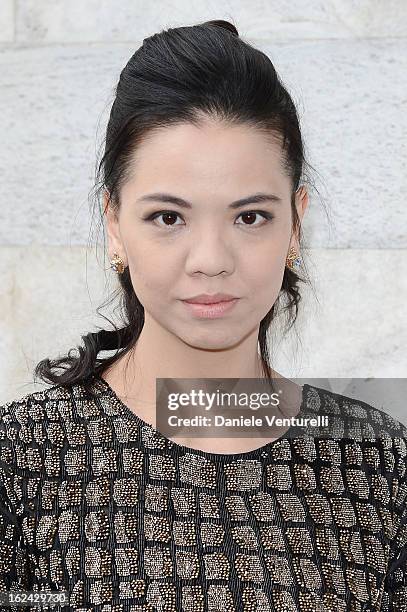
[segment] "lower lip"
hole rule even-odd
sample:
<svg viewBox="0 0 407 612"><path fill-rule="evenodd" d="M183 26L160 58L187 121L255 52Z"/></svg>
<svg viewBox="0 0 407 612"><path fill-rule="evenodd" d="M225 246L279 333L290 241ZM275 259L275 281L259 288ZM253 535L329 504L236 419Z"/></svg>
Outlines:
<svg viewBox="0 0 407 612"><path fill-rule="evenodd" d="M227 301L225 301L209 304L201 304L184 301L186 305L195 316L202 318L217 318L230 311L237 302L239 298L238 298Z"/></svg>

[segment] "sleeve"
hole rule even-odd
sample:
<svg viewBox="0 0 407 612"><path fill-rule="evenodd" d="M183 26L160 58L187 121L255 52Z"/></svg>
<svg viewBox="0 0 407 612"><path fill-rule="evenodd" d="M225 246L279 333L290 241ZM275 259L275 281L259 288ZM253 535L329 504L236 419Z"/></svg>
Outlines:
<svg viewBox="0 0 407 612"><path fill-rule="evenodd" d="M394 498L393 509L393 517L394 523L393 536L391 544L389 562L384 583L384 591L382 601L382 608L383 612L407 612L407 474L406 439L399 439L400 444L396 443L396 468L399 474L396 494Z"/></svg>
<svg viewBox="0 0 407 612"><path fill-rule="evenodd" d="M29 559L25 546L21 521L17 509L19 484L17 470L13 469L15 454L13 443L13 435L12 416L10 410L10 403L0 407L0 592L15 590L31 590L29 571Z"/></svg>

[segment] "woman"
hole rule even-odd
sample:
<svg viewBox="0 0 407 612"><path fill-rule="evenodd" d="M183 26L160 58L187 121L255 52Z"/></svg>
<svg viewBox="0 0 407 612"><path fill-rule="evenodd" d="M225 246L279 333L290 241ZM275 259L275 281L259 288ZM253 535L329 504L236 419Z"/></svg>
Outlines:
<svg viewBox="0 0 407 612"><path fill-rule="evenodd" d="M370 405L306 384L301 388L271 369L266 337L283 301L289 324L295 321L300 300L301 222L309 201L303 179L306 165L297 111L268 57L242 40L232 23L215 21L194 26L170 29L147 38L122 70L107 128L105 153L101 164L104 213L112 268L118 273L126 319L123 328L87 334L78 354L38 363L35 374L54 386L1 406L1 519L0 591L65 591L69 600L60 609L108 611L318 611L407 610L406 427ZM287 391L284 415L329 414L342 423L343 438L303 439L286 427L277 437L169 438L155 428L156 379L235 379L279 379ZM385 435L371 439L354 435L356 429L362 432L380 429ZM102 357L100 352L115 350L114 356ZM353 417L353 430L344 416Z"/></svg>

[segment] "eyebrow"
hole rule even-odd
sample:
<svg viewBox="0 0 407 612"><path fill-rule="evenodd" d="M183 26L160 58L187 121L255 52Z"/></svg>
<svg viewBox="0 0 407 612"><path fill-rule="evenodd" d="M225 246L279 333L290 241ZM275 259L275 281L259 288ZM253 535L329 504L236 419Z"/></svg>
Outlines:
<svg viewBox="0 0 407 612"><path fill-rule="evenodd" d="M228 208L236 209L252 203L263 203L270 202L281 203L282 199L275 194L263 193L257 193L252 195L235 201L230 204ZM165 193L152 193L142 197L137 201L157 201L169 203L188 209L192 208L192 204L182 198Z"/></svg>

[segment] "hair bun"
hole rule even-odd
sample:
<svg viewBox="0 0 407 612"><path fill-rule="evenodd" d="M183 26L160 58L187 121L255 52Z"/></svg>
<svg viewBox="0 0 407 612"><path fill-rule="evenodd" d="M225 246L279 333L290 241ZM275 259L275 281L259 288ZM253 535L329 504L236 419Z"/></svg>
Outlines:
<svg viewBox="0 0 407 612"><path fill-rule="evenodd" d="M223 20L214 20L206 22L205 23L204 25L215 26L222 28L229 31L236 36L239 36L238 30L236 28L233 24L227 21Z"/></svg>

